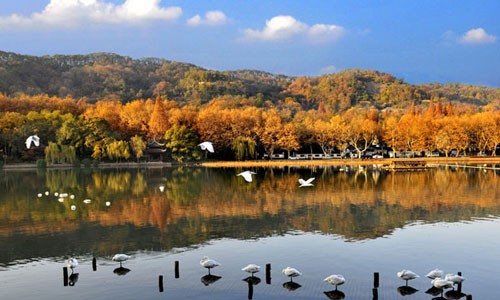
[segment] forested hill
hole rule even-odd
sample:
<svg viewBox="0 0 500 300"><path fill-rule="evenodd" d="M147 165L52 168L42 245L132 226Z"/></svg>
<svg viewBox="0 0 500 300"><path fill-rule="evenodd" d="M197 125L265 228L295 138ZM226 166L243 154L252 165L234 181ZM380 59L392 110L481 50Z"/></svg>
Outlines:
<svg viewBox="0 0 500 300"><path fill-rule="evenodd" d="M435 84L411 85L389 74L370 70L346 70L338 73L313 77L294 77L272 74L254 70L220 71L209 70L190 64L155 58L136 59L109 53L97 53L85 55L30 56L0 51L0 93L9 96L24 94L31 95L44 94L61 97L71 97L77 100L83 98L91 102L103 99L115 99L126 102L136 99L147 99L158 95L187 104L202 105L218 97L227 96L254 100L244 102L262 106L265 100L277 103L291 97L305 109L323 107L333 111L342 111L354 106L368 106L383 109L389 107L408 107L409 103L419 104L430 100L441 103L470 104L477 106L492 106L497 109L500 105L500 89L460 84Z"/></svg>

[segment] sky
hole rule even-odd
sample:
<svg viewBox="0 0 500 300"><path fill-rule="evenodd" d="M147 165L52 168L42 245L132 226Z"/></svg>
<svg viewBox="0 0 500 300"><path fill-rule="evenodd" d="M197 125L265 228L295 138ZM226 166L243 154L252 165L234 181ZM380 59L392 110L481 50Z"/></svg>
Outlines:
<svg viewBox="0 0 500 300"><path fill-rule="evenodd" d="M254 69L279 74L298 76L313 76L333 73L352 68L376 70L389 73L412 84L433 82L470 84L500 87L500 1L496 0L306 0L212 0L208 1L198 0L173 1L165 0L18 0L0 2L0 50L29 55L81 54L108 52L135 58L156 57L174 61L190 63L209 69L222 71L227 70Z"/></svg>

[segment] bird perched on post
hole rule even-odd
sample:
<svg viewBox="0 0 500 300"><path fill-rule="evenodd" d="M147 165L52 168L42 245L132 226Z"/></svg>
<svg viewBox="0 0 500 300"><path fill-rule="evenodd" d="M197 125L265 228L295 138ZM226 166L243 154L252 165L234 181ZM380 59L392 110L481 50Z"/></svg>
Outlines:
<svg viewBox="0 0 500 300"><path fill-rule="evenodd" d="M220 263L214 260L207 257L208 256L203 256L201 260L200 261L200 265L203 267L208 269L210 276L210 270L215 267L220 266Z"/></svg>
<svg viewBox="0 0 500 300"><path fill-rule="evenodd" d="M286 276L290 278L290 281L293 281L293 278L296 277L300 276L303 274L296 269L291 267L287 267L281 271Z"/></svg>
<svg viewBox="0 0 500 300"><path fill-rule="evenodd" d="M397 276L403 280L407 281L406 282L406 285L408 285L408 280L412 280L416 278L419 278L420 276L413 272L405 269L399 272L397 272Z"/></svg>
<svg viewBox="0 0 500 300"><path fill-rule="evenodd" d="M241 270L250 273L253 277L254 273L255 273L259 272L261 267L255 264L250 264L245 267Z"/></svg>

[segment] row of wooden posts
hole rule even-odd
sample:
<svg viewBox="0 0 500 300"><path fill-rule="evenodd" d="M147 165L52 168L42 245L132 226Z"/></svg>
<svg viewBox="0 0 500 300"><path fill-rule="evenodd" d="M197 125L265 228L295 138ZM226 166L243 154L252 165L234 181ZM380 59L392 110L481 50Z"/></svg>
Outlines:
<svg viewBox="0 0 500 300"><path fill-rule="evenodd" d="M373 279L373 287L372 292L373 300L378 300L378 290L380 281L380 277L379 272L374 272ZM267 263L265 271L266 275L266 284L271 284L271 263ZM67 267L63 267L63 285L68 286L69 282L68 269ZM254 283L250 280L248 280L248 299L253 299L253 287ZM165 292L164 291L163 275L159 275L158 281L159 293ZM179 272L179 261L174 261L174 276L176 279L180 277ZM92 267L93 271L97 271L96 257L94 257L92 261ZM466 300L472 300L472 295L466 295ZM460 293L461 291L461 282L457 288ZM463 274L460 272L456 273L461 276Z"/></svg>

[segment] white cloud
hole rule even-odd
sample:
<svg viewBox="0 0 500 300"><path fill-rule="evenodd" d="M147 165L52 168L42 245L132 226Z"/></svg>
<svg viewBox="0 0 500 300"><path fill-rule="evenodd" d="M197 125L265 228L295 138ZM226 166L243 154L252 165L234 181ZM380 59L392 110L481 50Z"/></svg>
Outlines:
<svg viewBox="0 0 500 300"><path fill-rule="evenodd" d="M289 39L293 37L304 37L314 42L329 42L337 40L345 33L345 29L341 26L330 24L317 24L310 26L297 20L291 16L276 16L266 21L266 25L262 30L248 29L244 31L245 38L251 40L277 41Z"/></svg>
<svg viewBox="0 0 500 300"><path fill-rule="evenodd" d="M475 28L477 29L472 29L468 31L460 38L460 42L464 44L486 44L493 43L498 39L494 36L489 34L482 28Z"/></svg>
<svg viewBox="0 0 500 300"><path fill-rule="evenodd" d="M182 9L179 7L160 7L160 0L125 0L122 4L118 5L100 0L51 0L49 4L40 12L36 12L29 16L22 16L15 14L8 16L0 16L0 29L11 29L34 28L55 27L60 28L75 27L92 24L127 23L143 23L156 20L169 21L173 21L179 18L182 14Z"/></svg>
<svg viewBox="0 0 500 300"><path fill-rule="evenodd" d="M213 26L223 25L227 23L227 18L225 14L223 12L219 11L210 11L205 14L205 18L203 19L200 15L196 15L187 21L187 25L195 27L204 25Z"/></svg>
<svg viewBox="0 0 500 300"><path fill-rule="evenodd" d="M329 74L336 73L338 72L338 68L337 67L333 65L330 65L325 67L320 70L320 74Z"/></svg>

